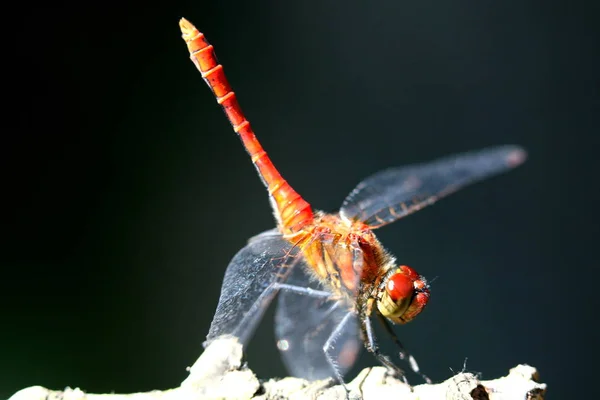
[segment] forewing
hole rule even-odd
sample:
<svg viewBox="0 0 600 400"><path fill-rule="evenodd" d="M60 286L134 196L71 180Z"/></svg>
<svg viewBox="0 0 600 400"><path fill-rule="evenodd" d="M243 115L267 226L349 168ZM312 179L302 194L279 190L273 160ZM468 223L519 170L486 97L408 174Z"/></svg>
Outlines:
<svg viewBox="0 0 600 400"><path fill-rule="evenodd" d="M251 337L264 312L277 292L276 285L286 279L299 256L295 248L277 232L272 230L252 238L246 246L237 253L231 261L225 273L218 305L209 330L206 344L222 335L232 335L236 337L245 345Z"/></svg>
<svg viewBox="0 0 600 400"><path fill-rule="evenodd" d="M322 295L327 289L309 277L303 263L296 266L286 283L297 287L312 288L317 292L302 294L292 291L282 289L279 294L275 317L275 331L278 347L288 371L294 376L310 380L325 379L334 376L334 364L342 376L352 367L362 346L356 315L346 303ZM339 334L335 336L332 349L329 353L333 361L333 365L324 352L324 346L344 318L348 317ZM317 296L320 291L321 295Z"/></svg>
<svg viewBox="0 0 600 400"><path fill-rule="evenodd" d="M345 199L340 210L340 216L352 220L360 220L375 229L410 214L467 185L511 169L521 164L526 158L525 150L517 146L501 146L456 155L439 159L429 163L413 165L385 170L375 174L361 182Z"/></svg>

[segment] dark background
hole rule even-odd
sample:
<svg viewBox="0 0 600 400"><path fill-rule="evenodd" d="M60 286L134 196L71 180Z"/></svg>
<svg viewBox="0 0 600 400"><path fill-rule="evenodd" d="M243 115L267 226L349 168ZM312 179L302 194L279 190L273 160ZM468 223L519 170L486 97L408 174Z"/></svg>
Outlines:
<svg viewBox="0 0 600 400"><path fill-rule="evenodd" d="M5 14L4 100L2 136L2 208L0 265L3 299L0 304L0 399L33 384L58 389L70 386L93 392L129 392L176 387L202 350L227 263L250 236L274 226L266 193L239 142L190 60L178 28L178 19L184 15L208 35L260 140L282 173L314 207L333 212L358 181L377 170L495 144L518 143L529 149L529 162L513 172L459 192L435 206L377 232L382 242L403 262L434 280L429 307L416 321L396 331L434 380L444 380L468 358L467 368L489 378L500 376L520 362L537 366L554 399L583 394L597 362L597 214L599 77L597 2L564 4L538 1L383 1L211 2L124 3L116 8L97 2L80 9L55 4L46 9L31 7ZM249 364L262 378L284 375L273 341L272 320L265 319L248 351ZM359 367L374 365L374 359L363 355Z"/></svg>

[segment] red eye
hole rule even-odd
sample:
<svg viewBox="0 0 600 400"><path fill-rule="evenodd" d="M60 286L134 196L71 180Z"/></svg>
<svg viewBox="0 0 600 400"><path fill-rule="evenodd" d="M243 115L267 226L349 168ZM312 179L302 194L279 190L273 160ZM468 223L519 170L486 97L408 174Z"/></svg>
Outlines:
<svg viewBox="0 0 600 400"><path fill-rule="evenodd" d="M393 302L398 303L406 299L410 299L412 297L414 288L413 284L413 280L408 276L404 274L400 273L396 273L389 277L386 287L386 290Z"/></svg>
<svg viewBox="0 0 600 400"><path fill-rule="evenodd" d="M413 281L417 281L420 277L418 273L412 268L408 266L404 265L402 265L398 267L401 271L402 273L408 277Z"/></svg>
<svg viewBox="0 0 600 400"><path fill-rule="evenodd" d="M385 285L385 294L380 297L377 306L381 314L395 323L404 324L415 318L425 307L429 299L430 292L427 284L424 278L419 275L415 270L405 265L401 265L388 276Z"/></svg>

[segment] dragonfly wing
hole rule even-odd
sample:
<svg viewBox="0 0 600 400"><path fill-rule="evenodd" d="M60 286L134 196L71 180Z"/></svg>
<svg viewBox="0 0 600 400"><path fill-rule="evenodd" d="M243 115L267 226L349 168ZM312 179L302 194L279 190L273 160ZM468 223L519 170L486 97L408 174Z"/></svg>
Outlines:
<svg viewBox="0 0 600 400"><path fill-rule="evenodd" d="M208 333L206 345L211 341L223 335L232 335L238 338L242 344L246 345L271 301L277 292L276 285L286 279L299 257L295 248L279 234L272 231L268 231L252 238L247 245L234 256L226 270L216 311Z"/></svg>
<svg viewBox="0 0 600 400"><path fill-rule="evenodd" d="M526 155L525 151L517 146L501 146L454 155L439 159L429 163L419 164L385 170L375 174L362 181L345 199L340 210L340 216L352 220L360 220L375 229L410 214L467 185L514 168L524 162Z"/></svg>
<svg viewBox="0 0 600 400"><path fill-rule="evenodd" d="M262 240L266 237L273 236L277 236L281 237L281 234L277 228L273 228L273 229L268 230L254 236L249 239L248 238L248 243L251 243L257 240Z"/></svg>
<svg viewBox="0 0 600 400"><path fill-rule="evenodd" d="M356 315L349 305L340 300L322 294L328 290L308 275L304 263L299 263L293 270L286 284L298 288L310 288L314 290L303 293L284 289L280 290L275 316L275 331L278 347L288 371L294 376L310 380L326 379L335 375L335 369L343 376L353 365L362 347ZM323 348L331 337L333 345L327 356ZM339 332L332 337L337 327ZM340 327L343 320L344 324Z"/></svg>

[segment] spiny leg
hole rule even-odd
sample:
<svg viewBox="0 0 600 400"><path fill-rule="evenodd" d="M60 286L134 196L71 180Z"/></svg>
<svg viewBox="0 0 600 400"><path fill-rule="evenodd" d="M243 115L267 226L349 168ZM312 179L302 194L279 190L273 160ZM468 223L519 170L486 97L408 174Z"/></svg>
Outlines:
<svg viewBox="0 0 600 400"><path fill-rule="evenodd" d="M275 283L275 290L281 290L301 295L318 298L331 298L332 294L330 292L309 288L311 287L303 287L289 284L281 283Z"/></svg>
<svg viewBox="0 0 600 400"><path fill-rule="evenodd" d="M359 318L361 326L361 331L363 336L366 340L366 346L367 350L373 354L381 364L385 366L389 369L393 371L399 376L407 383L405 375L403 370L401 369L391 361L390 357L382 353L381 352L377 344L370 319L364 311L360 314Z"/></svg>
<svg viewBox="0 0 600 400"><path fill-rule="evenodd" d="M321 290L313 289L309 287L304 287L290 284L280 283L276 283L276 289L287 292L310 297L318 299L323 299L324 301L332 299L332 294L329 292ZM335 302L326 312L326 316L329 315L335 311L339 305L339 302ZM307 341L313 340L313 336L305 336L303 346L305 349L307 346ZM315 334L320 329L324 327L324 324L319 325L321 326L316 327ZM327 360L330 364L332 363L330 358L327 354L327 352L325 352ZM339 375L334 366L334 373L336 373L336 379ZM333 336L336 333L332 333ZM328 342L326 342L325 347Z"/></svg>
<svg viewBox="0 0 600 400"><path fill-rule="evenodd" d="M393 341L400 350L399 356L404 360L408 360L411 367L412 371L421 376L427 383L431 384L432 382L430 378L420 371L420 369L416 360L401 343L396 335L387 319L377 310L376 314L379 320L382 324L387 332L391 337Z"/></svg>
<svg viewBox="0 0 600 400"><path fill-rule="evenodd" d="M358 333L356 314L352 313L350 320L330 338L345 316L350 312L349 305L336 295L321 287L315 287L316 282L312 281L308 271L298 268L284 285L279 286L280 293L275 316L275 332L278 346L285 364L291 375L313 381L331 378L331 382L337 384L338 376L344 376L345 372L352 367L361 348ZM332 367L332 359L337 367L338 373ZM329 346L324 347L329 340Z"/></svg>
<svg viewBox="0 0 600 400"><path fill-rule="evenodd" d="M354 315L353 312L348 312L342 319L338 325L333 331L323 346L323 350L328 361L333 371L338 382L343 386L346 391L347 398L349 395L349 390L346 385L342 375L333 356L329 353L333 349L334 343L344 330L345 326L351 319Z"/></svg>

